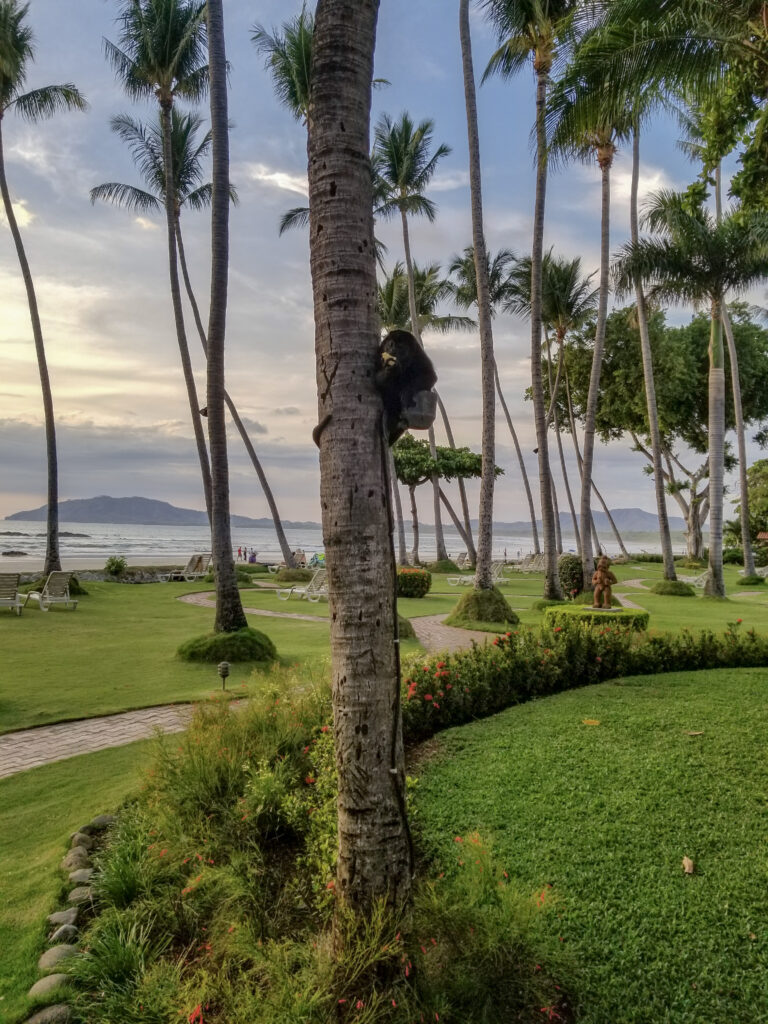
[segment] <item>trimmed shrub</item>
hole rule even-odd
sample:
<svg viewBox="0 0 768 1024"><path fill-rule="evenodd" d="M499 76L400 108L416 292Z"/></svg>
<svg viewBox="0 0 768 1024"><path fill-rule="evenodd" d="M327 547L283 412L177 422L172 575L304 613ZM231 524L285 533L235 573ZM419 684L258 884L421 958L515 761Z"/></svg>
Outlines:
<svg viewBox="0 0 768 1024"><path fill-rule="evenodd" d="M756 543L754 547L753 554L754 562L756 567L760 568L768 566L768 546L762 543Z"/></svg>
<svg viewBox="0 0 768 1024"><path fill-rule="evenodd" d="M268 662L274 661L277 655L275 646L268 636L250 627L245 627L235 632L211 634L197 637L184 643L178 648L177 653L182 660L215 663L222 661L243 662L251 661Z"/></svg>
<svg viewBox="0 0 768 1024"><path fill-rule="evenodd" d="M432 578L428 570L420 568L397 568L397 597L422 598L430 591Z"/></svg>
<svg viewBox="0 0 768 1024"><path fill-rule="evenodd" d="M583 572L581 559L577 555L569 554L562 554L558 560L558 572L561 588L565 595L572 598L582 593L583 589Z"/></svg>
<svg viewBox="0 0 768 1024"><path fill-rule="evenodd" d="M110 556L105 563L104 572L109 575L118 578L122 577L126 573L127 567L127 560L121 556Z"/></svg>
<svg viewBox="0 0 768 1024"><path fill-rule="evenodd" d="M582 606L593 606L594 598L594 594L592 590L587 590L573 598L573 603ZM621 603L616 596L612 596L611 601L611 607L620 608L622 607Z"/></svg>
<svg viewBox="0 0 768 1024"><path fill-rule="evenodd" d="M552 626L561 625L564 621L573 620L584 622L597 626L601 623L609 623L618 624L639 631L646 630L649 619L649 612L623 608L615 610L599 610L588 607L572 605L568 607L546 609L544 613L545 621Z"/></svg>
<svg viewBox="0 0 768 1024"><path fill-rule="evenodd" d="M401 615L398 615L398 634L400 639L416 639L416 634L413 626L409 619Z"/></svg>
<svg viewBox="0 0 768 1024"><path fill-rule="evenodd" d="M685 558L676 559L675 564L677 567L689 569L697 569L701 571L707 569L708 565L704 560L689 559Z"/></svg>
<svg viewBox="0 0 768 1024"><path fill-rule="evenodd" d="M532 610L541 611L549 607L560 607L564 606L566 602L562 600L552 599L540 599L533 602L531 606Z"/></svg>
<svg viewBox="0 0 768 1024"><path fill-rule="evenodd" d="M682 581L676 580L668 580L664 579L656 582L650 589L652 593L662 595L672 596L691 597L695 597L695 588L691 585Z"/></svg>
<svg viewBox="0 0 768 1024"><path fill-rule="evenodd" d="M750 586L763 585L765 584L765 578L757 575L748 575L743 577L738 581L742 585L746 585Z"/></svg>
<svg viewBox="0 0 768 1024"><path fill-rule="evenodd" d="M637 563L646 563L663 564L663 555L658 553L652 553L643 552L637 553L631 555L630 561Z"/></svg>
<svg viewBox="0 0 768 1024"><path fill-rule="evenodd" d="M723 549L722 560L724 564L730 564L743 565L744 561L743 547L737 546L733 547L727 547Z"/></svg>
<svg viewBox="0 0 768 1024"><path fill-rule="evenodd" d="M301 568L294 569L282 568L278 572L273 578L280 583L288 583L309 582L312 578L314 570Z"/></svg>
<svg viewBox="0 0 768 1024"><path fill-rule="evenodd" d="M471 627L472 623L498 623L515 625L519 622L519 618L497 586L488 590L479 590L472 588L460 598L453 612L445 621L447 625Z"/></svg>
<svg viewBox="0 0 768 1024"><path fill-rule="evenodd" d="M444 560L435 561L430 563L426 563L425 568L431 573L445 574L450 573L458 573L460 570L453 560L449 559L442 559Z"/></svg>

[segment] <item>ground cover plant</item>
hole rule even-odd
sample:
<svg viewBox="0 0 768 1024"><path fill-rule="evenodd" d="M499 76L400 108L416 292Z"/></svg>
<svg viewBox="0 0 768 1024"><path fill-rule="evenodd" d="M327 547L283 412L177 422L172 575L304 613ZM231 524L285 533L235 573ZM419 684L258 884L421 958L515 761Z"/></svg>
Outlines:
<svg viewBox="0 0 768 1024"><path fill-rule="evenodd" d="M569 692L514 708L489 720L442 733L432 744L412 799L420 835L442 871L455 870L462 854L453 837L480 829L517 885L538 891L555 912L545 922L573 965L569 988L579 1024L645 1024L668 1021L678 1024L728 1024L768 1019L765 979L768 968L768 898L763 806L768 785L767 761L759 754L768 725L768 670L748 669L635 677ZM694 860L694 875L686 876L680 863L684 855Z"/></svg>

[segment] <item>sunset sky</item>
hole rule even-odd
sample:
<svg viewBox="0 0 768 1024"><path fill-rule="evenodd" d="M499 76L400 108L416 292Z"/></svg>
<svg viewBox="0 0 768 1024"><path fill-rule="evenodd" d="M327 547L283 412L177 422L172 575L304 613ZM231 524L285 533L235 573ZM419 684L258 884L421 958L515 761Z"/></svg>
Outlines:
<svg viewBox="0 0 768 1024"><path fill-rule="evenodd" d="M109 117L124 112L143 119L155 118L154 106L132 104L121 92L103 55L103 37L117 41L116 4L108 0L31 0L29 18L36 37L36 62L30 69L28 88L72 81L83 91L91 107L33 127L10 115L2 121L6 168L38 292L57 417L61 498L141 495L188 507L204 508L169 298L165 222L89 201L89 188L108 180L141 184L126 148L109 130ZM317 414L307 234L299 231L277 237L280 213L306 201L306 132L274 99L271 82L249 38L254 22L275 28L301 8L290 0L227 0L225 12L231 79L231 176L241 200L232 217L230 296L227 344L227 386L251 432L285 518L319 520L317 452L310 438ZM381 0L375 73L392 84L374 93L374 120L383 112L435 120L435 140L451 146L428 193L438 206L436 223L412 222L412 248L417 262L447 262L471 240L466 133L458 31L458 0ZM40 388L25 294L7 223L0 213L0 516L44 504L46 481ZM487 242L492 252L505 245L521 254L530 248L534 180L530 135L533 113L533 73L528 69L512 84L495 80L478 89ZM546 244L594 269L598 262L600 182L597 166L571 165L550 176ZM478 449L480 430L480 373L477 334L470 332L446 336L424 335L458 442ZM536 470L530 406L521 397L529 379L527 324L503 315L493 327L501 380L533 474ZM655 508L651 482L627 445L615 444L596 450L595 476L611 506ZM676 148L677 128L669 119L654 124L644 145L643 189L686 186L697 171ZM497 484L496 520L524 519L526 510L506 424L499 416L497 461L507 471ZM257 518L269 513L239 439L231 437L232 511ZM208 215L189 212L183 220L187 253L205 321L209 283ZM612 246L617 249L627 235L630 163L625 151L615 164ZM482 72L495 42L480 19L473 16L475 71ZM377 234L389 248L388 266L403 257L399 225L395 222L377 224ZM205 388L202 355L190 315L187 332L202 396Z"/></svg>

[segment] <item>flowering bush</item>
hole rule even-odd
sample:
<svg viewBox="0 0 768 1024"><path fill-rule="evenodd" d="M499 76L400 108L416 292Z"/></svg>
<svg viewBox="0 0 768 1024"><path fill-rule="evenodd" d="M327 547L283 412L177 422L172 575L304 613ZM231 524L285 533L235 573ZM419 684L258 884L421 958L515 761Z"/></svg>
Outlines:
<svg viewBox="0 0 768 1024"><path fill-rule="evenodd" d="M397 591L398 597L422 598L429 592L432 580L430 572L424 569L414 568L398 568L397 573Z"/></svg>

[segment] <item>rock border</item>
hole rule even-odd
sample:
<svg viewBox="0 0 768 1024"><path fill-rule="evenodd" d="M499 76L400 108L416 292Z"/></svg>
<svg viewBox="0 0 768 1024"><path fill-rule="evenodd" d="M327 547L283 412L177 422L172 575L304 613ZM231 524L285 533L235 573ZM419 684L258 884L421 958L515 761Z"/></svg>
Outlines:
<svg viewBox="0 0 768 1024"><path fill-rule="evenodd" d="M103 842L107 829L117 820L113 814L100 814L71 834L69 850L60 863L60 869L67 874L72 887L66 898L66 906L48 915L47 920L52 929L48 936L48 947L39 958L37 966L41 976L27 992L28 999L37 1000L56 995L60 1001L39 1007L22 1024L67 1024L71 1017L71 1007L63 999L67 993L70 975L61 972L61 966L78 951L79 929L78 922L81 917L95 909L92 888L89 884L94 872L91 855Z"/></svg>

